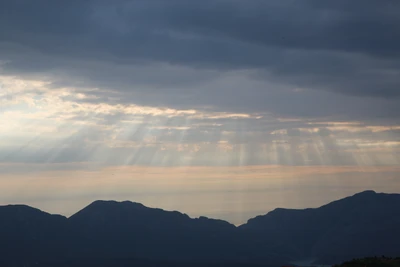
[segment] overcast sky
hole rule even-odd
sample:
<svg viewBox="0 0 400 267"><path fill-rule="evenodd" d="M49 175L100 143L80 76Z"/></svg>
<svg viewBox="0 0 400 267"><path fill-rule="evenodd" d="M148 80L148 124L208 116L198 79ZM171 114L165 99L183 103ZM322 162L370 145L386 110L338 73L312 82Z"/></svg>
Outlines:
<svg viewBox="0 0 400 267"><path fill-rule="evenodd" d="M204 0L200 1L188 0L86 0L0 0L0 188L0 204L25 203L68 215L96 198L128 199L163 208L180 210L194 216L203 214L240 223L253 215L266 212L276 206L299 207L317 206L331 200L365 189L399 193L400 186L400 2L396 0L301 0Z"/></svg>

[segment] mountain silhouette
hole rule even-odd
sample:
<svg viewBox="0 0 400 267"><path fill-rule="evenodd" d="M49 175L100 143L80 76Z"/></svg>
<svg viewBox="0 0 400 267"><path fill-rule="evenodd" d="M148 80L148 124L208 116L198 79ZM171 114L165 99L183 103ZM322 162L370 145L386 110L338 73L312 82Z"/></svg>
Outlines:
<svg viewBox="0 0 400 267"><path fill-rule="evenodd" d="M245 224L239 227L255 233L263 237L267 242L287 244L282 253L289 251L296 257L313 258L325 263L331 263L358 257L381 255L391 255L395 256L400 254L400 231L398 225L400 225L400 194L379 194L372 191L367 191L336 201L315 209L296 210L284 209L276 209L268 214L251 219Z"/></svg>
<svg viewBox="0 0 400 267"><path fill-rule="evenodd" d="M63 251L68 230L67 225L67 218L59 215L52 215L31 207L23 205L10 205L8 206L0 206L0 263L3 261L35 261L43 259L51 259L57 257L61 251ZM0 266L6 266L2 264Z"/></svg>
<svg viewBox="0 0 400 267"><path fill-rule="evenodd" d="M236 227L224 221L210 219L203 217L194 220L185 214L158 209L148 208L140 204L127 201L119 203L114 201L96 201L74 215L68 219L73 233L79 240L80 244L85 244L83 249L79 248L79 252L83 255L100 255L109 257L114 256L123 257L134 256L150 258L174 260L211 259L231 259L233 251L237 250L238 246L235 236Z"/></svg>
<svg viewBox="0 0 400 267"><path fill-rule="evenodd" d="M111 266L129 266L133 265L154 266L187 266L204 266L209 266L228 263L247 264L255 264L268 263L272 266L278 266L283 263L309 259L322 263L336 263L356 257L377 256L383 255L392 256L400 256L400 195L377 193L369 190L314 209L295 210L278 208L264 215L251 219L245 224L237 227L227 222L204 217L194 218L176 211L166 211L154 208L149 208L141 204L128 201L121 202L111 201L96 201L68 218L58 215L52 215L24 205L0 206L0 266L84 266Z"/></svg>

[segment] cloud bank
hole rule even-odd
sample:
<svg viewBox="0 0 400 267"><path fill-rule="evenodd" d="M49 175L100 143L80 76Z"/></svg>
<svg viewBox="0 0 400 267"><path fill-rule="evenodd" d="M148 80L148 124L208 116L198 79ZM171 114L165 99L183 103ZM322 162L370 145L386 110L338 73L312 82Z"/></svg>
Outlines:
<svg viewBox="0 0 400 267"><path fill-rule="evenodd" d="M103 164L153 165L162 166L191 165L391 165L399 163L400 69L400 3L396 1L346 1L324 2L311 0L299 1L249 1L224 0L188 1L175 0L127 1L51 1L5 0L0 5L0 58L1 147L0 160L4 162L35 162L39 163L96 162Z"/></svg>

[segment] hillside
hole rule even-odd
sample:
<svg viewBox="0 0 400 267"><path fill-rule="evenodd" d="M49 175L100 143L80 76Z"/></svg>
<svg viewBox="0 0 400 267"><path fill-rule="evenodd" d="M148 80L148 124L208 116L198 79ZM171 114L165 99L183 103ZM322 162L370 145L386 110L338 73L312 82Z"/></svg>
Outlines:
<svg viewBox="0 0 400 267"><path fill-rule="evenodd" d="M264 238L266 243L272 242L283 244L282 252L290 252L299 257L316 259L321 263L332 263L354 258L375 255L383 255L398 256L400 247L400 210L400 194L379 194L372 191L366 191L361 193L330 203L319 208L300 210L277 209L265 215L251 219L245 224L239 227L249 232L253 232Z"/></svg>

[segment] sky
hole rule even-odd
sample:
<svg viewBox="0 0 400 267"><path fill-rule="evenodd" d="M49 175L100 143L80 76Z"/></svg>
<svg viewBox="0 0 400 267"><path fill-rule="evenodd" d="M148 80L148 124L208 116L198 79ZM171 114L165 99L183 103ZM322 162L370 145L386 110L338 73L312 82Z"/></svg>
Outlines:
<svg viewBox="0 0 400 267"><path fill-rule="evenodd" d="M369 188L380 192L400 192L400 15L400 2L396 0L340 0L332 1L310 0L201 0L116 0L112 1L100 0L0 0L0 205L22 203L68 216L97 199L131 200L149 206L184 212L194 217L203 215L239 224L256 215L265 213L277 207L294 208L316 207Z"/></svg>

